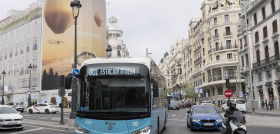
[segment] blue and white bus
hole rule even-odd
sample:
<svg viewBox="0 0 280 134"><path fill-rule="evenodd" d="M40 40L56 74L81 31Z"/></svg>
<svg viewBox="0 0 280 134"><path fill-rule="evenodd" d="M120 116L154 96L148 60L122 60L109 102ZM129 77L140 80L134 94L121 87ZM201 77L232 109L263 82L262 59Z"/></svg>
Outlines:
<svg viewBox="0 0 280 134"><path fill-rule="evenodd" d="M78 77L77 103L76 124L76 133L79 134L83 133L98 134L110 133L112 134L116 133L121 134L159 134L165 127L168 115L166 95L165 91L166 87L165 78L162 76L160 71L157 66L151 58L111 58L107 59L103 58L95 58L84 61L80 69L80 73Z"/></svg>

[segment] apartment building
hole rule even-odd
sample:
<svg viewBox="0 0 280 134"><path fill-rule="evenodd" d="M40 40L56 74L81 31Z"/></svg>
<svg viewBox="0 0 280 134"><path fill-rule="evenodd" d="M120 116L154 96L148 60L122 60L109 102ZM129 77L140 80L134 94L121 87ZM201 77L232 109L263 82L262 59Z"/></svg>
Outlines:
<svg viewBox="0 0 280 134"><path fill-rule="evenodd" d="M225 100L224 91L227 90L225 83L228 77L230 80L230 89L234 92L233 98L244 98L245 87L244 83L245 79L240 78L239 74L238 55L239 45L238 47L237 26L241 11L240 5L238 0L205 0L201 5L202 18L194 18L190 20L189 27L190 27L187 39L185 39L180 47L171 47L170 54L169 69L170 73L174 70L176 63L180 66L181 71L178 75L177 79L171 79L173 82L171 87L178 85L184 89L185 85L189 84L202 91L196 99L200 101L205 100L213 101L216 104L221 104L221 100ZM175 56L171 54L175 52Z"/></svg>
<svg viewBox="0 0 280 134"><path fill-rule="evenodd" d="M261 102L266 100L269 102L271 101L276 102L276 108L280 109L279 108L280 86L280 77L279 38L280 4L280 0L247 0L242 3L242 13L240 23L239 22L238 34L240 50L239 51L241 62L241 74L246 80L246 92L249 94L247 100L251 100L257 101L261 108ZM252 76L251 78L252 82L252 86L251 86L249 77L250 73L249 74L250 68Z"/></svg>
<svg viewBox="0 0 280 134"><path fill-rule="evenodd" d="M116 58L117 57L129 57L129 53L127 47L126 49L126 45L123 43L122 36L123 32L122 30L118 28L117 23L117 18L112 17L108 19L109 21L109 26L107 27L106 36L107 43L107 47L110 47L112 50L110 57Z"/></svg>

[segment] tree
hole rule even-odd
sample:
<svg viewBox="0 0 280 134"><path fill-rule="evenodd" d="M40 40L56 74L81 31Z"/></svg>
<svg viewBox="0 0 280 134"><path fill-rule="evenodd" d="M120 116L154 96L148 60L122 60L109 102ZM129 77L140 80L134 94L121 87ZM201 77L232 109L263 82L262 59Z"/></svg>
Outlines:
<svg viewBox="0 0 280 134"><path fill-rule="evenodd" d="M68 99L65 97L63 97L63 108L68 108Z"/></svg>
<svg viewBox="0 0 280 134"><path fill-rule="evenodd" d="M189 85L187 84L185 89L186 93L186 97L188 98L192 98L196 97L195 90L195 88L191 85Z"/></svg>
<svg viewBox="0 0 280 134"><path fill-rule="evenodd" d="M52 97L50 103L54 104L55 106L56 104L56 98L54 97Z"/></svg>
<svg viewBox="0 0 280 134"><path fill-rule="evenodd" d="M170 96L171 92L173 92L173 89L166 89L166 94L167 92Z"/></svg>

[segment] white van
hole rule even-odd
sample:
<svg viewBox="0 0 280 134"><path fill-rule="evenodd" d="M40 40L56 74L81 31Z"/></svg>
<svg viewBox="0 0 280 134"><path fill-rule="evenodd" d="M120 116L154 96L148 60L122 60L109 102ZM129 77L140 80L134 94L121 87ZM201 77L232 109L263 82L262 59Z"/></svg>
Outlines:
<svg viewBox="0 0 280 134"><path fill-rule="evenodd" d="M232 99L229 101L233 101L236 102L236 108L240 110L238 111L244 112L245 114L246 110L246 101L243 99ZM224 100L226 101L222 101L222 109L224 112L227 108L228 110L228 108L227 104L228 100Z"/></svg>

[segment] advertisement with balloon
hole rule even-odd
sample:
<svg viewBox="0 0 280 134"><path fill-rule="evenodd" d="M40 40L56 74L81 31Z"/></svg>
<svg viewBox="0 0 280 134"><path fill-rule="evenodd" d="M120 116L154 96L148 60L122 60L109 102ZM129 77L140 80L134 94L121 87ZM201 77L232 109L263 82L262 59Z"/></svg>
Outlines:
<svg viewBox="0 0 280 134"><path fill-rule="evenodd" d="M51 90L59 88L59 75L66 75L72 71L74 64L74 51L75 23L70 5L73 0L46 0L46 3L43 9L42 38L42 90ZM105 38L106 30L106 5L104 0L80 0L82 6L80 10L77 22L77 63L78 69L83 61L90 58L102 57L106 57L106 36Z"/></svg>

